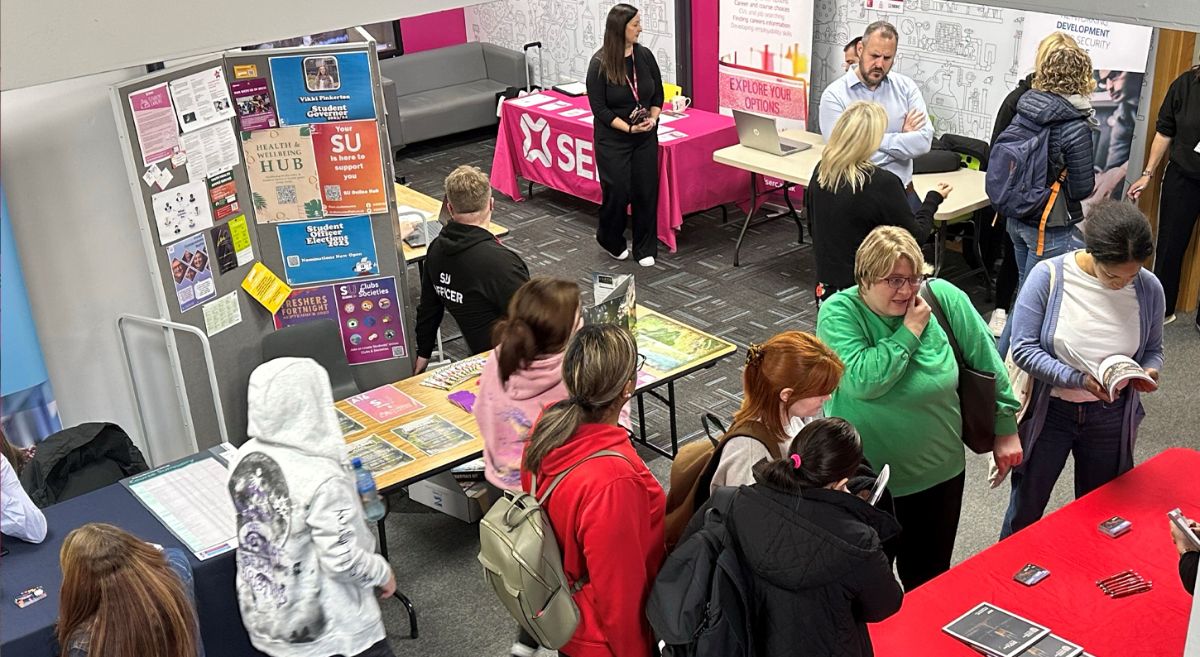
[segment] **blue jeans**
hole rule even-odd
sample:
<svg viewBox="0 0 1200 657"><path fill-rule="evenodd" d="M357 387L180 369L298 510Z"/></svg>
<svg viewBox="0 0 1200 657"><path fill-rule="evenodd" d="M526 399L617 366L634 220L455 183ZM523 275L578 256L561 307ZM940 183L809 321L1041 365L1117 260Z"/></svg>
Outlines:
<svg viewBox="0 0 1200 657"><path fill-rule="evenodd" d="M1046 229L1042 255L1037 255L1038 227L1018 220L1008 220L1005 225L1013 245L1013 251L1018 270L1018 280L1017 287L1018 295L1027 275L1037 263L1082 247L1082 240L1075 226ZM1005 326L998 343L998 349L1002 358L1007 354L1010 345L1012 321Z"/></svg>
<svg viewBox="0 0 1200 657"><path fill-rule="evenodd" d="M1076 499L1121 475L1120 451L1126 406L1130 396L1127 392L1112 403L1099 402L1073 403L1050 397L1043 427L1020 471L1012 471L1010 503L1003 522L1001 540L1035 522L1041 518L1069 454L1074 454L1074 491Z"/></svg>

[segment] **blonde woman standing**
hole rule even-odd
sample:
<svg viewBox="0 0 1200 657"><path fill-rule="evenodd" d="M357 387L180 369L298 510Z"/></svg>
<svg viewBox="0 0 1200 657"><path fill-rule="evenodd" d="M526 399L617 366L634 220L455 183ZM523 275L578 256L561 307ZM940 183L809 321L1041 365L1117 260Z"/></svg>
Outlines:
<svg viewBox="0 0 1200 657"><path fill-rule="evenodd" d="M838 291L854 285L854 254L869 232L880 225L895 225L909 231L918 242L923 242L931 232L934 212L953 189L947 183L938 183L936 191L930 191L915 214L909 205L904 185L895 174L873 164L870 160L882 143L888 119L885 109L877 103L858 101L851 104L838 118L822 157L816 168L816 176L805 193L806 210L811 220L817 279L815 298L819 304Z"/></svg>

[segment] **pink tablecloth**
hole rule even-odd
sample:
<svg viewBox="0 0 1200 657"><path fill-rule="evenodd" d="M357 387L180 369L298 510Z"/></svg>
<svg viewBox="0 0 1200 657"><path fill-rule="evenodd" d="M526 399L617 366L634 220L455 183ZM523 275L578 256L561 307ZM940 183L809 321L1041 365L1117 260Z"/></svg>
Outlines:
<svg viewBox="0 0 1200 657"><path fill-rule="evenodd" d="M516 201L522 201L519 177L597 203L601 201L601 193L594 161L592 116L585 96L571 97L549 90L531 106L522 106L528 98L516 99L503 104L491 176L492 186ZM660 126L659 163L660 188L657 215L659 239L673 252L676 248L676 233L682 225L684 215L732 202L747 202L749 193L745 172L714 162L712 156L714 151L739 142L732 118L691 108L685 116Z"/></svg>

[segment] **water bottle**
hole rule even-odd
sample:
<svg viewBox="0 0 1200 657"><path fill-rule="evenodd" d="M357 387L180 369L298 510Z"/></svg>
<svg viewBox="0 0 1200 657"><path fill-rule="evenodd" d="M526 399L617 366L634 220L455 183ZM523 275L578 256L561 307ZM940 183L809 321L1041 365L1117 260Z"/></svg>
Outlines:
<svg viewBox="0 0 1200 657"><path fill-rule="evenodd" d="M369 469L364 467L360 458L353 458L352 463L355 474L357 490L360 496L366 520L370 522L377 522L385 516L386 510L383 500L377 491L376 483Z"/></svg>

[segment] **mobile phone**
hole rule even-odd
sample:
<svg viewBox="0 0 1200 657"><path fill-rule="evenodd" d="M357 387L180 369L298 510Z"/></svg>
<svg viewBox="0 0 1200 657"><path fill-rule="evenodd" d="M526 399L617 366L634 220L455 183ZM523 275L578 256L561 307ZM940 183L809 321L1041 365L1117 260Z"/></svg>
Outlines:
<svg viewBox="0 0 1200 657"><path fill-rule="evenodd" d="M1174 526L1179 529L1182 533L1190 542L1195 549L1200 550L1200 539L1191 528L1179 508L1175 508L1167 513L1168 517Z"/></svg>
<svg viewBox="0 0 1200 657"><path fill-rule="evenodd" d="M1013 579L1027 586L1033 586L1047 577L1050 573L1050 571L1037 565L1032 563L1028 563L1012 577Z"/></svg>

